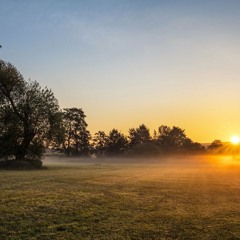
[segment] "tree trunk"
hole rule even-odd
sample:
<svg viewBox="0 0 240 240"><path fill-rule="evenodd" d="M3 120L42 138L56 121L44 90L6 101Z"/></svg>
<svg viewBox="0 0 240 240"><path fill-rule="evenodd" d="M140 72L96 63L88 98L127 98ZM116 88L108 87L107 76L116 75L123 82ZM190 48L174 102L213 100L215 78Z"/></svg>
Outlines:
<svg viewBox="0 0 240 240"><path fill-rule="evenodd" d="M31 142L33 139L35 135L35 133L27 127L25 128L24 129L24 137L19 147L16 152L16 160L24 160L26 155L27 155L28 150Z"/></svg>

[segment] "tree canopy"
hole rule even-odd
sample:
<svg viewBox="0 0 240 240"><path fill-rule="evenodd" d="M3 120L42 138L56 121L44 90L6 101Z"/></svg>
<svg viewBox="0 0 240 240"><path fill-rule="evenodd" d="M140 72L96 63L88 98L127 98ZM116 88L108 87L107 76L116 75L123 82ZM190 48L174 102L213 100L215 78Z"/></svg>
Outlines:
<svg viewBox="0 0 240 240"><path fill-rule="evenodd" d="M0 158L20 160L37 160L41 159L44 148L44 142L49 139L53 139L55 134L59 132L60 123L58 126L57 120L61 121L58 116L59 112L59 107L57 99L54 96L53 92L47 88L43 88L35 81L25 81L19 71L11 64L0 60L0 141L1 147L0 154Z"/></svg>
<svg viewBox="0 0 240 240"><path fill-rule="evenodd" d="M107 155L112 156L116 155L116 156L121 154L125 152L127 150L128 146L128 142L126 137L120 132L116 129L112 129L109 133L108 137L107 138L106 145L106 149Z"/></svg>
<svg viewBox="0 0 240 240"><path fill-rule="evenodd" d="M90 154L91 148L90 141L91 137L90 133L87 129L87 124L85 120L86 116L81 108L65 108L63 114L63 118L65 130L65 138L63 143L63 147L66 154L69 155L82 155L87 156Z"/></svg>
<svg viewBox="0 0 240 240"><path fill-rule="evenodd" d="M150 132L146 125L142 124L137 128L133 128L129 129L129 144L131 147L135 145L149 142L151 139Z"/></svg>

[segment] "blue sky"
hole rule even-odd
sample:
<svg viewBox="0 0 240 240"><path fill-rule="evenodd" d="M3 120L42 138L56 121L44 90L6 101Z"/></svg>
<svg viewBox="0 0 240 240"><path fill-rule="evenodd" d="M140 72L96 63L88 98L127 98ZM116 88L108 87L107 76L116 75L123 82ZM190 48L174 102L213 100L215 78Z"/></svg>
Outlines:
<svg viewBox="0 0 240 240"><path fill-rule="evenodd" d="M125 133L131 127L136 127L142 123L147 124L152 130L163 124L168 125L176 125L186 129L187 135L197 141L206 142L219 138L225 140L232 134L240 134L240 109L239 105L240 73L240 17L239 13L240 1L228 0L197 1L173 0L164 1L146 0L97 0L67 1L1 0L0 17L1 26L0 43L3 47L0 51L0 58L11 62L19 69L26 79L36 80L43 86L47 86L52 89L59 101L61 107L81 107L85 111L90 130L94 133L98 130L110 131L114 126Z"/></svg>

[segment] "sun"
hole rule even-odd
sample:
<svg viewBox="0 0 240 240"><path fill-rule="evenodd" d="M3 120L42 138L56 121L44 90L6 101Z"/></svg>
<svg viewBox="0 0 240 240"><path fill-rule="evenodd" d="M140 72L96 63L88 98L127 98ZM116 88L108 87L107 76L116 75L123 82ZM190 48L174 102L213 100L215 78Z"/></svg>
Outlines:
<svg viewBox="0 0 240 240"><path fill-rule="evenodd" d="M230 140L232 144L236 145L240 143L240 139L237 135L233 135L235 136L232 136Z"/></svg>

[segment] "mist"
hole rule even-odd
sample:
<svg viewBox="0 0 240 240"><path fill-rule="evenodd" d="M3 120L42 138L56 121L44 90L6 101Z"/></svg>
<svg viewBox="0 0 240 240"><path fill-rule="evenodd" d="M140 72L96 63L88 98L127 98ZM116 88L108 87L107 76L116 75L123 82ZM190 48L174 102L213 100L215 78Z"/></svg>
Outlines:
<svg viewBox="0 0 240 240"><path fill-rule="evenodd" d="M158 165L158 167L171 168L204 168L202 167L216 168L236 165L240 165L240 160L238 157L230 155L176 155L156 157L111 157L96 158L82 157L70 157L55 155L46 155L43 159L44 166L59 165L67 165L71 166L76 165L115 165L131 165L136 167L139 165Z"/></svg>

